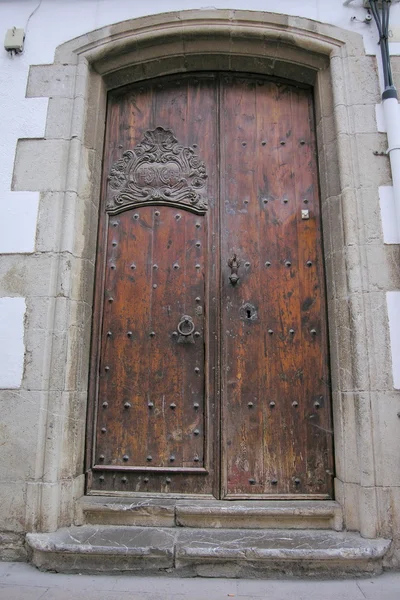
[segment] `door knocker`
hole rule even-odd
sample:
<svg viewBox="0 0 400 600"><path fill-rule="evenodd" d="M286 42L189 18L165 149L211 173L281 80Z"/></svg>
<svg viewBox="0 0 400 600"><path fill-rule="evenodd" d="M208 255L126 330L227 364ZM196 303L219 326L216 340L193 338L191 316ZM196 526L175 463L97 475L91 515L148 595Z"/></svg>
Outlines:
<svg viewBox="0 0 400 600"><path fill-rule="evenodd" d="M183 315L177 327L178 335L179 335L178 339L178 343L194 343L194 339L193 334L195 330L195 325L191 316Z"/></svg>
<svg viewBox="0 0 400 600"><path fill-rule="evenodd" d="M241 263L242 262L238 259L236 254L234 254L233 257L228 260L228 265L231 269L231 273L229 277L230 283L234 286L238 283L239 279L238 270Z"/></svg>

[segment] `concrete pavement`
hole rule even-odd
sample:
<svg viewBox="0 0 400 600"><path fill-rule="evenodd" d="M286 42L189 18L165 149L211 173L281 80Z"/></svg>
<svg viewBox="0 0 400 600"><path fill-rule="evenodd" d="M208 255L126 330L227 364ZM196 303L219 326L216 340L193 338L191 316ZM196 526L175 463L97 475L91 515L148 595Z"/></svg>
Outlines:
<svg viewBox="0 0 400 600"><path fill-rule="evenodd" d="M201 578L183 579L164 577L156 577L67 575L52 573L42 573L30 565L23 563L0 563L0 600L227 600L232 599L240 600L400 600L400 572L387 572L380 576L372 578L321 581L311 580L258 580Z"/></svg>

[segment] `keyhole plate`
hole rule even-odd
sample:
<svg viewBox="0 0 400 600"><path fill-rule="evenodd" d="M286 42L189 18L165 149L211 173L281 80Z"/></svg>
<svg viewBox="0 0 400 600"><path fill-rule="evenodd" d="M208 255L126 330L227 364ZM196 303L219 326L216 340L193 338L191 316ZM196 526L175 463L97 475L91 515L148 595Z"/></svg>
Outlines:
<svg viewBox="0 0 400 600"><path fill-rule="evenodd" d="M257 310L255 306L250 303L246 303L240 307L239 311L239 315L242 320L252 322L256 321L258 318Z"/></svg>

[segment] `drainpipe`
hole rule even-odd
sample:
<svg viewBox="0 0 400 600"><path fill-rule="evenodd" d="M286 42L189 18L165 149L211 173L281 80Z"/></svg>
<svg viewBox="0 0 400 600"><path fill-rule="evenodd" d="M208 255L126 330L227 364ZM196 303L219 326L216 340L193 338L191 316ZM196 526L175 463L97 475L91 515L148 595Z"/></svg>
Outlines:
<svg viewBox="0 0 400 600"><path fill-rule="evenodd" d="M385 89L382 95L383 110L387 134L388 144L387 154L389 154L391 168L393 188L393 193L396 219L398 238L400 244L400 115L396 89L393 86L393 89Z"/></svg>
<svg viewBox="0 0 400 600"><path fill-rule="evenodd" d="M397 92L393 82L390 61L388 37L389 33L389 16L391 0L382 0L381 14L378 10L377 0L370 0L370 9L378 30L379 36L379 43L381 51L384 85L385 88L382 94L382 103L386 129L388 142L388 147L387 154L389 155L392 175L393 191L398 239L400 244L400 116Z"/></svg>

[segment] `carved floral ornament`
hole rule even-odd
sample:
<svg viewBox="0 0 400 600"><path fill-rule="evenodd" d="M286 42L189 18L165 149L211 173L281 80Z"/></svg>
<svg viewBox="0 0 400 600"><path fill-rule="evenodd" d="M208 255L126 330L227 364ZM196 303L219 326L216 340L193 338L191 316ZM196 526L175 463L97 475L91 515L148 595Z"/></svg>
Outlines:
<svg viewBox="0 0 400 600"><path fill-rule="evenodd" d="M106 211L111 214L115 214L133 207L149 204L161 204L179 207L185 207L194 212L204 214L208 207L204 192L207 176L204 162L200 161L193 148L181 146L172 131L158 126L156 129L146 131L140 143L132 150L125 151L120 159L112 165L108 178L108 185Z"/></svg>

